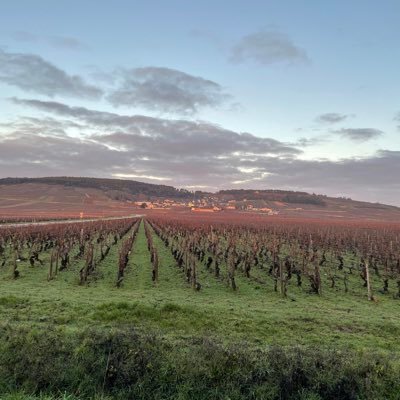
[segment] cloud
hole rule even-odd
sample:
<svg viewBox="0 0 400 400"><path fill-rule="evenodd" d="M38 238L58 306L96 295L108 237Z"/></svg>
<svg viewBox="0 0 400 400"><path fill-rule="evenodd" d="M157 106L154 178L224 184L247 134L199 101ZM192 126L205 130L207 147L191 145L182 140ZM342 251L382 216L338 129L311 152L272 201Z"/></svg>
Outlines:
<svg viewBox="0 0 400 400"><path fill-rule="evenodd" d="M209 123L184 120L176 120L150 117L139 115L124 115L87 109L82 107L71 107L62 103L33 100L15 99L11 99L16 104L33 107L38 110L49 112L64 117L76 119L90 128L100 132L93 135L94 139L113 146L119 146L133 150L139 153L149 151L158 156L174 155L184 159L201 155L218 156L227 155L235 153L246 155L257 154L286 156L300 153L299 149L270 138L261 138L249 133L240 133Z"/></svg>
<svg viewBox="0 0 400 400"><path fill-rule="evenodd" d="M51 35L40 35L34 34L30 32L24 31L16 31L9 34L13 39L20 42L30 42L28 43L43 42L49 44L54 47L63 49L72 50L81 50L86 49L89 47L79 40L75 38L67 36Z"/></svg>
<svg viewBox="0 0 400 400"><path fill-rule="evenodd" d="M338 130L336 130L333 132L343 137L351 140L357 142L363 142L371 140L381 136L385 133L381 130L370 128L345 128Z"/></svg>
<svg viewBox="0 0 400 400"><path fill-rule="evenodd" d="M174 113L188 115L194 114L204 107L219 107L231 98L218 83L173 69L154 67L144 67L146 68L120 69L113 74L96 72L94 75L97 81L101 80L109 88L106 99L115 107L122 106L142 108L163 113ZM75 75L70 75L37 55L31 54L11 53L0 50L0 81L23 90L52 97L57 95L93 99L101 98L103 94L103 88L87 83L82 77ZM48 40L62 47L79 48L81 43L72 38L59 37L49 37ZM18 33L26 40L36 40L35 36L25 32Z"/></svg>
<svg viewBox="0 0 400 400"><path fill-rule="evenodd" d="M21 100L13 99L15 103L51 113L62 118L63 124L56 127L58 136L61 128L67 133L69 124L73 123L82 125L81 134L84 138L85 148L91 143L110 151L111 161L104 151L99 155L97 176L116 176L131 175L153 177L161 176L179 185L184 185L203 181L221 183L221 178L236 181L243 175L239 168L249 160L255 159L292 157L301 153L299 149L270 138L261 138L251 134L235 132L210 123L146 117L139 115L129 116L87 109L82 107L70 107L62 103L33 100ZM3 127L4 132L8 132L9 139L29 135L29 129L33 130L30 136L41 135L40 143L54 137L54 122L45 118L41 128L36 120L30 129L28 125L31 121L23 120L23 127L13 122L7 127ZM85 159L75 160L74 168L79 166L81 173L86 172ZM34 153L40 154L42 151L38 145L34 152L24 151L25 154ZM71 167L68 160L64 174L70 171ZM65 140L75 143L76 139L65 136ZM60 160L60 154L55 151L53 158ZM95 148L91 157L95 157L97 151ZM47 159L47 153L38 159ZM24 139L26 144L35 141ZM51 163L49 159L48 164L50 169ZM78 151L71 148L71 152ZM33 168L38 168L38 163Z"/></svg>
<svg viewBox="0 0 400 400"><path fill-rule="evenodd" d="M217 83L173 69L156 67L143 67L145 68L121 69L116 74L119 86L108 96L108 100L115 106L139 107L155 111L189 114L196 113L200 108L207 107L214 107L220 105L229 98L223 91L222 87Z"/></svg>
<svg viewBox="0 0 400 400"><path fill-rule="evenodd" d="M397 177L393 172L400 168L400 151L379 150L374 156L358 159L350 158L335 162L326 160L322 161L312 160L294 160L288 163L278 163L274 169L274 173L268 180L273 186L283 182L285 187L289 188L328 193L335 195L344 195L363 200L386 202L399 205L398 196L400 189L400 183Z"/></svg>
<svg viewBox="0 0 400 400"><path fill-rule="evenodd" d="M241 63L249 60L264 65L268 65L276 63L302 63L310 61L305 50L304 50L293 43L289 37L282 33L271 31L261 31L243 37L231 50L230 61L234 63Z"/></svg>
<svg viewBox="0 0 400 400"><path fill-rule="evenodd" d="M297 142L293 143L292 144L292 145L300 147L306 147L315 146L320 144L325 143L329 140L328 139L327 135L321 135L314 137L310 138L302 137L297 140Z"/></svg>
<svg viewBox="0 0 400 400"><path fill-rule="evenodd" d="M99 143L72 137L55 135L47 133L38 137L37 134L29 132L21 132L17 130L11 134L3 135L0 139L0 168L2 176L43 176L51 174L59 175L70 174L77 176L84 174L94 176L108 175L115 167L128 165L129 161L120 152L114 151L106 147ZM101 165L100 159L109 164L109 172L107 173L104 165Z"/></svg>
<svg viewBox="0 0 400 400"><path fill-rule="evenodd" d="M72 50L81 50L88 49L88 46L76 38L63 36L49 36L45 38L47 42L57 48Z"/></svg>
<svg viewBox="0 0 400 400"><path fill-rule="evenodd" d="M80 76L74 75L70 75L37 55L31 54L11 53L0 50L0 81L9 85L14 86L26 91L51 97L58 95L91 99L96 99L102 97L102 90L95 86L88 84Z"/></svg>
<svg viewBox="0 0 400 400"><path fill-rule="evenodd" d="M32 33L25 31L17 31L13 32L9 35L15 40L21 42L31 42L29 43L35 42L38 40L38 36Z"/></svg>
<svg viewBox="0 0 400 400"><path fill-rule="evenodd" d="M342 122L349 118L349 115L336 113L327 113L319 115L316 119L318 121L316 122L331 124Z"/></svg>
<svg viewBox="0 0 400 400"><path fill-rule="evenodd" d="M69 106L61 103L32 100L15 100L21 105L34 107L52 114L50 117L23 118L0 125L0 176L84 175L102 177L124 177L157 183L164 182L180 187L229 188L237 186L259 189L274 188L300 190L399 204L400 183L394 171L400 170L400 151L379 150L374 156L358 159L350 158L337 161L323 160L306 160L299 158L301 152L297 147L269 138L263 138L247 133L234 132L209 123L123 115ZM80 129L81 139L68 134L71 129Z"/></svg>
<svg viewBox="0 0 400 400"><path fill-rule="evenodd" d="M400 112L398 113L397 113L394 119L396 121L400 122ZM400 132L400 125L397 126L397 127Z"/></svg>

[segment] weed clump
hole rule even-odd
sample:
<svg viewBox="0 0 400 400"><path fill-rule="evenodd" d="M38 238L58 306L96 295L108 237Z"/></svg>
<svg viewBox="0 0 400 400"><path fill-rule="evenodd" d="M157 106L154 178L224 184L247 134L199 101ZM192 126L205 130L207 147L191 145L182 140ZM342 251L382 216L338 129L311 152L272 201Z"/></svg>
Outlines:
<svg viewBox="0 0 400 400"><path fill-rule="evenodd" d="M242 343L227 346L211 338L203 337L170 341L158 335L140 333L130 327L123 329L91 329L72 334L61 329L28 327L13 327L8 325L0 327L0 398L4 398L6 393L18 391L35 395L44 394L57 397L61 393L70 393L72 398L87 399L102 395L118 399L218 399L222 398L239 399L336 399L395 399L400 390L399 374L400 364L398 359L375 353L319 350L311 347L272 347L264 349L253 349ZM174 311L174 304L164 306L166 310Z"/></svg>

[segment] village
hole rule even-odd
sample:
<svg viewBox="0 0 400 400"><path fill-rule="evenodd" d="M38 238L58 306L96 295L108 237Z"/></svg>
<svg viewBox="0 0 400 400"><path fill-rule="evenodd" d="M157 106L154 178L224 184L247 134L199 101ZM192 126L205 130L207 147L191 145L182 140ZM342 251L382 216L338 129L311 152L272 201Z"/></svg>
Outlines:
<svg viewBox="0 0 400 400"><path fill-rule="evenodd" d="M242 211L258 213L262 213L268 215L279 215L279 210L267 207L258 207L251 202L246 200L240 201L233 200L223 201L216 197L206 197L201 199L188 201L181 200L163 199L147 201L137 201L133 202L134 206L141 209L164 210L169 210L173 209L178 210L190 210L195 213L211 213L228 211L232 212L237 211Z"/></svg>

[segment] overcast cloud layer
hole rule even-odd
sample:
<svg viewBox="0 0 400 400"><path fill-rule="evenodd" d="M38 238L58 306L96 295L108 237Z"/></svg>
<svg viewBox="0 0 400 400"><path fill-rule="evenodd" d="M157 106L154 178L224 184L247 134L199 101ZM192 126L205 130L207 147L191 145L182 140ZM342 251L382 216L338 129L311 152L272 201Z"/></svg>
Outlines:
<svg viewBox="0 0 400 400"><path fill-rule="evenodd" d="M35 109L44 113L40 118L22 118L0 126L0 166L3 176L85 175L91 176L120 177L182 186L212 189L240 187L263 188L285 188L295 190L305 190L334 195L365 193L364 200L382 199L393 203L393 194L400 190L400 183L393 171L400 170L400 151L378 151L375 156L361 159L347 159L337 162L322 160L304 160L299 158L302 152L297 145L291 145L269 138L261 138L249 133L234 132L212 124L181 119L175 120L150 117L139 115L124 115L93 110L82 107L72 107L59 102L24 99L12 99L15 104ZM74 137L73 132L78 129L82 137Z"/></svg>

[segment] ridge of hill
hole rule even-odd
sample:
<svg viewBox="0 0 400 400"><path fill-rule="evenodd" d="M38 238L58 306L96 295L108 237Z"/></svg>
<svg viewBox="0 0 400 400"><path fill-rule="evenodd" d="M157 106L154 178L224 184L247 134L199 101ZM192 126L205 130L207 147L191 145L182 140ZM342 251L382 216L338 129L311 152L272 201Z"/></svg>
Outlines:
<svg viewBox="0 0 400 400"><path fill-rule="evenodd" d="M108 193L109 197L118 200L125 200L122 198L116 198L118 194L122 197L124 192L126 196L143 195L157 197L168 197L179 198L190 197L190 192L184 189L177 189L172 186L153 184L130 180L101 178L73 177L51 177L29 178L6 178L0 179L0 185L9 185L29 183L35 183L51 185L61 185L67 187L88 188L101 190Z"/></svg>
<svg viewBox="0 0 400 400"><path fill-rule="evenodd" d="M199 191L193 192L183 189L178 189L172 186L148 183L138 181L118 179L75 177L62 177L22 178L6 178L0 179L0 216L13 215L36 215L75 215L82 212L86 215L120 215L132 212L131 201L143 201L169 199L188 202L194 199L198 200L205 199L209 202L216 204L227 204L234 202L237 209L245 211L252 207L256 209L268 208L276 210L282 215L307 217L364 218L378 220L391 220L400 221L400 208L395 206L359 201L341 197L337 198L301 191L294 191L270 189L261 190L241 189L221 190L215 193Z"/></svg>

